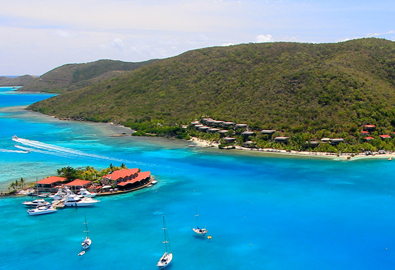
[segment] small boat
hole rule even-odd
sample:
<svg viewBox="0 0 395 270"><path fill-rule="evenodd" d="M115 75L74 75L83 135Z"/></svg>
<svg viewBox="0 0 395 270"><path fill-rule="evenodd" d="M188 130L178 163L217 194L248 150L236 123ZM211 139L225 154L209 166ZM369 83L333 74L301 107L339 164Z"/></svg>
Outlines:
<svg viewBox="0 0 395 270"><path fill-rule="evenodd" d="M197 225L196 228L193 228L193 231L198 234L204 236L208 231L207 229L203 228L199 228L198 223L198 218L199 214L197 212L197 205L196 208L196 221Z"/></svg>
<svg viewBox="0 0 395 270"><path fill-rule="evenodd" d="M160 269L167 267L171 262L173 258L173 256L172 252L170 248L170 244L166 226L165 222L165 218L163 214L163 223L164 237L165 251L165 252L158 262L157 265ZM169 250L171 251L168 251Z"/></svg>
<svg viewBox="0 0 395 270"><path fill-rule="evenodd" d="M43 199L34 199L36 200L28 201L23 202L24 205L28 207L32 207L45 206L51 205L52 204L48 202ZM36 181L36 194L35 196L39 197L39 193L37 183L37 178Z"/></svg>
<svg viewBox="0 0 395 270"><path fill-rule="evenodd" d="M81 251L78 255L79 256L81 256L85 254L85 250Z"/></svg>
<svg viewBox="0 0 395 270"><path fill-rule="evenodd" d="M34 209L31 209L27 210L28 214L31 215L35 215L48 214L53 213L57 211L57 209L52 207L51 205L47 206L39 206Z"/></svg>
<svg viewBox="0 0 395 270"><path fill-rule="evenodd" d="M77 207L81 207L92 206L98 202L100 201L87 197L80 198L78 195L67 195L64 200L64 202L63 202L65 206Z"/></svg>
<svg viewBox="0 0 395 270"><path fill-rule="evenodd" d="M86 236L86 237L81 244L83 249L85 250L88 249L91 245L92 241L89 237L88 224L87 226L86 215L85 218L85 223L84 223L86 226L86 231L85 231L87 235Z"/></svg>
<svg viewBox="0 0 395 270"><path fill-rule="evenodd" d="M153 185L157 184L157 182L158 181L154 180L150 183Z"/></svg>
<svg viewBox="0 0 395 270"><path fill-rule="evenodd" d="M59 189L58 187L58 191L54 194L49 196L48 197L54 200L61 200L66 196L66 192L62 190L64 189L60 187Z"/></svg>
<svg viewBox="0 0 395 270"><path fill-rule="evenodd" d="M84 197L88 197L92 198L96 196L98 194L90 192L84 188L81 188L78 194L79 195Z"/></svg>
<svg viewBox="0 0 395 270"><path fill-rule="evenodd" d="M46 206L51 205L51 203L46 201L43 199L36 199L32 201L27 201L23 202L24 205L28 207Z"/></svg>

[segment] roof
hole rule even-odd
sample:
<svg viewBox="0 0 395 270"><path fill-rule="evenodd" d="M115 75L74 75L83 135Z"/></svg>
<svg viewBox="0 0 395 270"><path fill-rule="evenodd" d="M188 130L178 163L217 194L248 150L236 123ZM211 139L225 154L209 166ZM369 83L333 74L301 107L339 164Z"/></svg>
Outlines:
<svg viewBox="0 0 395 270"><path fill-rule="evenodd" d="M132 184L133 183L138 182L145 179L151 175L150 172L151 171L145 171L147 172L143 172L139 173L137 177L131 180L130 180L116 184L119 186L124 186L128 184Z"/></svg>
<svg viewBox="0 0 395 270"><path fill-rule="evenodd" d="M366 137L365 140L369 140L374 139L374 137Z"/></svg>
<svg viewBox="0 0 395 270"><path fill-rule="evenodd" d="M361 131L362 134L369 134L369 131Z"/></svg>
<svg viewBox="0 0 395 270"><path fill-rule="evenodd" d="M365 127L369 128L370 127L375 127L375 125L365 125Z"/></svg>
<svg viewBox="0 0 395 270"><path fill-rule="evenodd" d="M380 135L381 138L391 138L391 136L389 135Z"/></svg>
<svg viewBox="0 0 395 270"><path fill-rule="evenodd" d="M345 140L342 138L331 138L330 141L335 142L340 142Z"/></svg>
<svg viewBox="0 0 395 270"><path fill-rule="evenodd" d="M111 178L112 180L116 180L120 178L124 178L132 175L138 173L139 169L137 168L133 168L135 169L123 169L115 171L112 173L108 175L103 176L102 178Z"/></svg>
<svg viewBox="0 0 395 270"><path fill-rule="evenodd" d="M275 137L275 140L288 140L289 138L290 137L277 136L279 137Z"/></svg>
<svg viewBox="0 0 395 270"><path fill-rule="evenodd" d="M75 179L75 180L69 183L65 184L67 186L83 186L89 183L91 183L91 181L85 180Z"/></svg>
<svg viewBox="0 0 395 270"><path fill-rule="evenodd" d="M276 132L276 130L262 130L261 133L264 134L268 134Z"/></svg>
<svg viewBox="0 0 395 270"><path fill-rule="evenodd" d="M67 180L68 179L64 177L54 176L50 176L50 177L43 179L37 182L37 184L52 184L58 182L62 182Z"/></svg>

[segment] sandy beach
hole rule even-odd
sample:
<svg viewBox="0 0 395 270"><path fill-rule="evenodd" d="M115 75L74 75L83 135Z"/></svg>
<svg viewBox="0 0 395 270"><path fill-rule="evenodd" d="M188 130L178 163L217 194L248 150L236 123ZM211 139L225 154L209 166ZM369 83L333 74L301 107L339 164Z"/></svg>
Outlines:
<svg viewBox="0 0 395 270"><path fill-rule="evenodd" d="M340 155L334 154L336 153L322 152L296 151L289 151L270 148L248 148L239 146L235 146L236 148L231 150L241 150L246 151L261 152L267 154L285 155L289 156L289 155L310 157L323 158L330 158L330 159L343 161L346 160L369 159L392 159L392 157L395 153L391 153L379 154L378 152L374 152L370 155L366 155L365 153L361 153L357 154L353 153L343 153ZM200 147L209 147L218 148L219 143L209 141L200 139L196 137L192 137L190 140L195 146Z"/></svg>

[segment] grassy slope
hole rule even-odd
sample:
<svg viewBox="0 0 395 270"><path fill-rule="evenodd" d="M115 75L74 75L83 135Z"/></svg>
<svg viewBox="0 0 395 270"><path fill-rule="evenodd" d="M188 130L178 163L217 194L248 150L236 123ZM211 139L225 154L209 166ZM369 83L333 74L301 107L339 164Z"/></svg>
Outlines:
<svg viewBox="0 0 395 270"><path fill-rule="evenodd" d="M30 109L57 116L98 121L111 121L124 123L128 121L141 121L153 119L168 124L175 123L186 123L203 115L207 115L217 119L230 121L245 122L256 128L273 128L290 134L301 132L317 133L320 129L336 133L347 132L359 132L361 125L366 123L377 124L385 131L392 130L395 125L395 79L395 45L392 41L377 39L361 39L340 43L330 44L270 43L208 48L187 52L179 56L159 61L106 82L58 96L32 105Z"/></svg>
<svg viewBox="0 0 395 270"><path fill-rule="evenodd" d="M84 87L93 85L101 81L119 76L122 72L133 70L157 60L151 60L143 62L134 63L110 60L100 60L98 61L81 64L68 64L54 69L44 74L30 83L24 85L24 87L19 90L26 91L39 91L63 93L63 92L70 91Z"/></svg>

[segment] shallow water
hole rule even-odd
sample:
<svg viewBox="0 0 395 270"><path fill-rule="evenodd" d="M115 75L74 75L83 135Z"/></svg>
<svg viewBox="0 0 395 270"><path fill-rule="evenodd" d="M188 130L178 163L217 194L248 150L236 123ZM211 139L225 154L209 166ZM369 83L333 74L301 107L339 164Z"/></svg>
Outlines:
<svg viewBox="0 0 395 270"><path fill-rule="evenodd" d="M108 197L99 197L101 201L97 206L89 208L67 208L50 215L29 216L21 203L28 198L0 198L2 233L0 249L0 269L32 269L38 266L42 269L156 269L156 263L164 251L161 215L165 215L174 259L169 269L394 269L394 231L394 163L383 160L336 161L321 159L270 156L247 152L188 147L189 142L156 138L109 137L129 130L109 125L63 121L14 108L2 108L0 122L4 128L0 133L0 148L6 150L19 150L14 144L31 147L32 142L40 152L32 151L26 154L14 152L1 152L0 180L4 191L10 182L23 177L31 181L55 173L56 169L66 166L93 166L101 169L112 163L117 166L124 162L129 168L138 167L144 171L149 170L159 182L156 186L133 193ZM81 250L80 243L84 237L84 215L86 215L93 244L84 256L76 256ZM212 239L196 236L190 228L196 225L195 204L198 209L200 227L206 226ZM26 139L30 146L10 140L13 135ZM19 103L13 99L13 106L27 106L28 101ZM33 101L43 97L30 94ZM20 94L12 97L19 100Z"/></svg>

